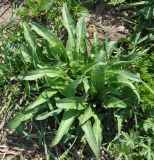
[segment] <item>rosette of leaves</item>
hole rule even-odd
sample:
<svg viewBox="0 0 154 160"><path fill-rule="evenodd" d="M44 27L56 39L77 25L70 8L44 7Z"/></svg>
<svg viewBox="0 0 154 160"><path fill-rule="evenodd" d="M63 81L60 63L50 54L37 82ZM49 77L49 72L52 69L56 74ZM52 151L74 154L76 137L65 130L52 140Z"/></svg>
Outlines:
<svg viewBox="0 0 154 160"><path fill-rule="evenodd" d="M64 4L62 9L63 23L68 33L68 40L66 46L53 34L50 31L36 23L31 23L31 27L26 23L23 24L24 34L26 42L21 52L25 63L33 63L36 69L19 75L19 78L26 81L38 81L43 79L45 84L45 89L35 101L17 113L14 118L9 121L9 126L14 129L18 127L23 122L33 118L40 121L51 117L55 117L55 122L59 125L54 138L51 143L52 147L58 144L71 128L77 128L73 134L77 137L77 131L79 127L82 130L81 135L85 138L93 152L97 157L99 156L103 137L103 127L104 123L102 119L104 115L106 119L109 115L109 111L113 112L125 111L125 109L134 105L138 105L140 101L140 97L135 85L135 83L143 83L138 74L132 73L125 68L136 58L136 49L127 55L121 55L122 51L116 47L116 43L114 40L110 42L106 40L103 45L99 42L96 33L92 42L87 41L87 36L84 17L79 18L76 26L70 15L66 4ZM124 96L124 92L128 93Z"/></svg>

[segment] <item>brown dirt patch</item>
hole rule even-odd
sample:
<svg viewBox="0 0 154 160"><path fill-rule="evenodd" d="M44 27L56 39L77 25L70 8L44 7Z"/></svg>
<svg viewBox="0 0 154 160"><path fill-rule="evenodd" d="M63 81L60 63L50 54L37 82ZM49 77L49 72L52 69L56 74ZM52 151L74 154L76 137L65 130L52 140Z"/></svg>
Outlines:
<svg viewBox="0 0 154 160"><path fill-rule="evenodd" d="M10 0L0 0L0 26L6 23L12 18L13 14L11 6L12 6L12 1Z"/></svg>
<svg viewBox="0 0 154 160"><path fill-rule="evenodd" d="M129 34L130 36L130 31L127 23L126 20L129 14L129 11L122 11L115 7L108 5L104 2L105 3L100 2L102 3L97 4L92 11L92 12L87 18L87 29L89 34L89 38L92 39L93 37L93 33L96 32L98 33L98 37L103 40L106 36L107 37L111 40L117 40L128 37Z"/></svg>

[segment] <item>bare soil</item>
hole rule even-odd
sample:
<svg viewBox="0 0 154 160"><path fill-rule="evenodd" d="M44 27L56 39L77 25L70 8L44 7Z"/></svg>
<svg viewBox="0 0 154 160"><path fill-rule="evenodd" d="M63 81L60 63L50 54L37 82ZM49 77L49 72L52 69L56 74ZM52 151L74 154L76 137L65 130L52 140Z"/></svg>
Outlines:
<svg viewBox="0 0 154 160"><path fill-rule="evenodd" d="M12 7L12 2L14 1L10 0L0 0L0 26L4 24L10 20L12 18L13 14Z"/></svg>
<svg viewBox="0 0 154 160"><path fill-rule="evenodd" d="M128 37L129 34L130 36L130 30L128 26L127 19L127 18L130 13L130 11L122 11L115 7L108 5L105 2L103 3L96 4L96 6L92 8L92 12L87 18L87 28L89 35L89 39L92 39L93 37L93 33L96 32L97 32L98 36L101 40L105 39L107 37L111 40L117 40Z"/></svg>

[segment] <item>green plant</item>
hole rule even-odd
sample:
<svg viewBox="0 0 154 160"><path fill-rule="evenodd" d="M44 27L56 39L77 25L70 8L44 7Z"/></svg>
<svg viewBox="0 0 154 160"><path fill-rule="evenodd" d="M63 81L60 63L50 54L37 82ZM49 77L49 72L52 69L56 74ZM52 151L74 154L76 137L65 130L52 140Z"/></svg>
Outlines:
<svg viewBox="0 0 154 160"><path fill-rule="evenodd" d="M153 88L154 86L154 78L153 73L154 69L153 71L154 63L154 54L152 53L150 54L146 54L142 57L138 63L138 69L139 69L143 80ZM140 87L142 99L142 103L145 109L146 108L151 108L151 109L153 108L153 104L154 98L152 94L147 92L145 88L145 87L142 86Z"/></svg>
<svg viewBox="0 0 154 160"><path fill-rule="evenodd" d="M79 16L88 12L88 10L82 6L85 5L83 4L90 2L91 0L84 1L66 0L57 0L59 1L51 0L36 0L38 1L32 0L26 0L25 7L21 7L20 10L20 15L27 16L33 16L38 18L41 19L41 16L45 21L45 19L51 21L51 18L53 21L56 17L56 20L59 16L60 17L61 8L64 2L66 2L68 6L71 10L73 14L73 15L77 15Z"/></svg>
<svg viewBox="0 0 154 160"><path fill-rule="evenodd" d="M61 20L61 9L64 3L66 2L73 18L76 20L78 17L87 15L88 14L88 10L84 7L83 8L84 4L85 4L91 1L91 0L84 1L66 0L56 0L58 1L52 0L37 0L39 1L33 0L26 0L23 6L18 9L19 11L19 15L23 17L24 20L29 21L29 20L34 21L45 26L48 26L53 32L57 34L58 37L62 36L63 38L64 34L64 33Z"/></svg>
<svg viewBox="0 0 154 160"><path fill-rule="evenodd" d="M84 17L79 18L76 28L74 22L70 15L66 4L64 4L62 9L63 19L63 23L68 32L68 39L66 49L64 46L55 35L45 28L35 23L31 23L31 27L25 22L23 25L24 31L24 35L26 42L22 44L20 48L24 63L33 64L33 68L37 68L30 71L23 71L23 73L18 76L19 79L32 82L35 81L41 81L43 84L40 90L44 90L36 100L28 106L23 108L9 123L10 128L16 128L24 121L34 118L39 121L42 121L53 116L55 123L51 127L53 132L58 124L59 126L55 133L55 136L50 146L52 147L58 144L66 134L68 140L69 139L74 135L78 137L83 137L88 143L90 147L96 156L99 156L102 145L102 141L104 133L109 127L109 132L112 128L110 125L106 127L106 120L112 119L115 130L113 136L121 132L123 122L132 117L131 110L136 110L138 105L139 107L140 97L135 84L141 83L147 86L140 78L139 74L133 73L127 70L127 66L137 58L138 53L143 52L134 48L128 55L124 55L124 51L116 47L117 42L106 40L103 45L99 41L96 33L92 43L87 40L86 35L85 24Z"/></svg>
<svg viewBox="0 0 154 160"><path fill-rule="evenodd" d="M28 5L29 9L30 10L26 10L26 8L23 9L25 10L21 10L22 15L23 14L27 14L29 11L33 11L31 12L35 15L33 16L39 16L40 13L41 15L41 13L46 11L50 9L52 6L55 0L36 0L38 1L32 0L26 0L26 4Z"/></svg>
<svg viewBox="0 0 154 160"><path fill-rule="evenodd" d="M153 7L154 3L152 0L149 0L143 1L142 0L138 2L134 2L126 5L126 9L128 7L129 8L134 7L138 7L139 8L139 12L137 14L138 16L142 16L140 15L144 16L145 19L153 19L154 17L154 11L153 13L154 9Z"/></svg>
<svg viewBox="0 0 154 160"><path fill-rule="evenodd" d="M143 159L152 160L154 157L154 150L153 146L154 146L153 142L153 138L151 137L145 136L147 137L142 137L138 131L131 130L130 133L128 133L122 132L121 136L109 145L108 149L111 154L115 156L117 160L126 159L126 160L133 159Z"/></svg>

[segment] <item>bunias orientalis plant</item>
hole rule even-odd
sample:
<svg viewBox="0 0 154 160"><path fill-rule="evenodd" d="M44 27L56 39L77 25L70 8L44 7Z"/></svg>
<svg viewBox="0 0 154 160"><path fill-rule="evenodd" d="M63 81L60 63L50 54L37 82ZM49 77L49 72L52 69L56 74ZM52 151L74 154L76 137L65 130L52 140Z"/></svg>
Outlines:
<svg viewBox="0 0 154 160"><path fill-rule="evenodd" d="M130 54L123 56L122 54L122 50L117 49L115 40L110 42L106 40L102 46L100 43L95 33L92 43L87 40L85 22L85 18L81 16L76 26L70 15L66 4L64 4L62 9L63 19L63 23L68 33L68 39L66 47L60 42L58 38L45 28L35 23L31 23L31 27L26 23L23 24L25 38L27 42L21 50L21 54L27 63L33 63L36 69L24 74L19 75L19 78L26 81L34 81L44 79L45 89L35 101L30 105L21 110L9 123L10 127L15 129L24 121L33 118L40 121L51 117L55 118L55 123L59 126L56 132L55 136L50 145L52 147L56 145L61 141L65 134L70 133L76 136L79 135L85 138L93 152L98 158L102 146L103 132L103 128L106 124L105 120L112 116L117 122L116 131L120 132L121 130L122 122L131 115L129 115L131 109L138 105L140 101L140 96L135 86L136 83L143 83L138 74L132 73L126 69L126 66L134 60L141 51L134 49ZM124 112L128 112L127 116L122 117ZM75 132L69 132L73 128ZM76 133L80 131L80 135ZM119 117L121 118L119 122Z"/></svg>

